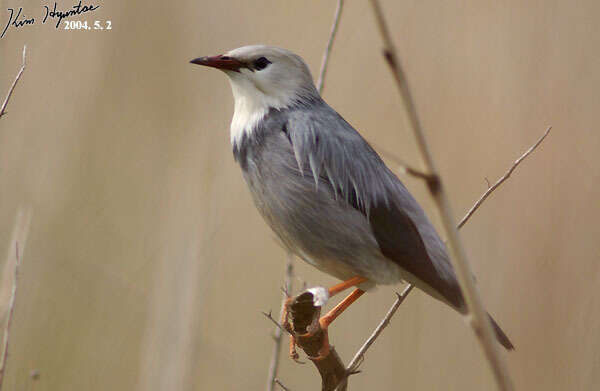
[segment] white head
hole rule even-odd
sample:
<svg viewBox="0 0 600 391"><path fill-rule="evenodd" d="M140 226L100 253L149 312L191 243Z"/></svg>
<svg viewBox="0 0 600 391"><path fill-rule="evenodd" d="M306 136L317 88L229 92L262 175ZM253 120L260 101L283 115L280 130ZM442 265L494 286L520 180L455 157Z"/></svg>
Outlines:
<svg viewBox="0 0 600 391"><path fill-rule="evenodd" d="M231 141L233 145L245 134L249 134L271 108L280 109L288 107L294 103L319 96L312 79L309 68L299 56L285 49L261 45L239 47L222 55L211 57L202 57L191 61L192 63L217 68L225 72L230 82L235 101L235 109L231 125Z"/></svg>

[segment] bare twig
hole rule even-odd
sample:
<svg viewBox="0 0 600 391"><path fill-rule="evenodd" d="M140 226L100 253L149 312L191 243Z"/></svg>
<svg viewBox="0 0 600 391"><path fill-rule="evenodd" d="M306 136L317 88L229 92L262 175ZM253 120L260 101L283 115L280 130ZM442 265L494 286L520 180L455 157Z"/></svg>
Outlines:
<svg viewBox="0 0 600 391"><path fill-rule="evenodd" d="M359 367L363 362L365 353L376 340L387 326L399 307L413 289L413 285L408 284L390 308L385 316L374 331L357 352L346 368L346 377L337 387L338 390L345 390L347 386L347 377L356 373ZM522 161L537 148L543 139L548 135L550 128L548 128L542 137L519 158L513 164L507 173L502 177L492 186L488 185L488 190L478 199L465 217L456 228L461 229L474 213L489 196L489 195L503 184ZM386 153L387 157L399 164L400 168L412 175L424 179L429 179L428 175L416 170L416 175L405 168L410 167L402 162L392 154ZM269 314L264 313L271 321L280 326Z"/></svg>
<svg viewBox="0 0 600 391"><path fill-rule="evenodd" d="M280 341L281 337L281 333L287 333L287 330L278 322L272 316L272 314L270 310L267 314L267 312L260 312L276 326L275 333L273 336L273 338L276 342Z"/></svg>
<svg viewBox="0 0 600 391"><path fill-rule="evenodd" d="M285 386L280 380L276 378L275 380L274 378L274 382L285 391L290 391L290 389Z"/></svg>
<svg viewBox="0 0 600 391"><path fill-rule="evenodd" d="M340 19L344 3L344 0L338 0L330 33L329 39L323 56L319 75L317 83L317 90L321 93L324 86L325 76L328 66L329 56L332 48L339 24Z"/></svg>
<svg viewBox="0 0 600 391"><path fill-rule="evenodd" d="M2 387L7 364L10 332L14 313L17 294L19 269L20 263L27 238L31 216L31 209L20 209L17 214L15 223L9 248L9 252L5 266L4 271L8 272L9 267L13 266L12 283L12 288L8 302L7 311L7 316L4 331L4 335L2 349L2 354L0 364L0 391ZM5 282L8 278L3 277Z"/></svg>
<svg viewBox="0 0 600 391"><path fill-rule="evenodd" d="M375 146L376 151L382 156L391 160L398 165L398 170L402 173L408 174L417 178L422 179L426 181L430 179L430 175L415 168L411 166L396 156L391 152L379 146Z"/></svg>
<svg viewBox="0 0 600 391"><path fill-rule="evenodd" d="M6 114L6 108L13 92L26 67L26 44L23 48L22 59L22 65L15 79L12 84L4 101L1 107L0 108L0 117L1 117Z"/></svg>
<svg viewBox="0 0 600 391"><path fill-rule="evenodd" d="M498 387L502 390L512 390L513 386L506 363L497 346L490 321L486 313L473 280L465 251L459 238L450 204L435 166L432 155L425 138L405 75L397 56L382 10L377 0L371 0L377 24L384 42L384 56L391 70L403 101L403 105L422 157L426 172L430 174L431 179L427 181L428 187L438 207L447 236L451 254L451 260L458 277L459 285L463 294L471 319L471 325L483 349L493 371Z"/></svg>
<svg viewBox="0 0 600 391"><path fill-rule="evenodd" d="M361 347L347 367L347 371L349 375L355 373L362 362L364 355L369 347L374 343L385 327L386 327L400 305L412 290L413 286L409 283L399 296L388 311L386 315L371 335ZM530 154L536 149L549 133L552 127L549 127L543 135L520 157L516 160L507 172L492 185L490 185L488 179L485 178L488 184L488 188L475 203L457 226L457 229L461 229L475 212L483 203L498 187L504 183L520 163ZM399 159L392 154L387 153L388 157L401 165L404 163L399 163Z"/></svg>
<svg viewBox="0 0 600 391"><path fill-rule="evenodd" d="M549 133L552 128L551 125L538 140L535 144L530 147L527 151L516 160L503 176L499 179L490 187L488 181L488 189L476 202L458 224L458 228L461 228L470 218L473 214L492 193L495 189L499 187L502 183L508 179L512 173L522 161L530 155L541 143L546 137Z"/></svg>
<svg viewBox="0 0 600 391"><path fill-rule="evenodd" d="M397 294L397 298L385 316L370 336L360 348L355 355L347 367L347 372L350 373L355 372L358 368L366 352L375 341L389 323L394 314L414 287L409 283L400 294Z"/></svg>
<svg viewBox="0 0 600 391"><path fill-rule="evenodd" d="M270 311L268 314L262 312L266 316L277 326L273 335L274 343L268 372L267 391L273 391L275 386L281 352L282 339L283 335L288 333L275 319L272 318ZM283 292L283 297L280 312L280 319L284 309L285 303L292 289L293 271L293 255L288 252L287 256Z"/></svg>
<svg viewBox="0 0 600 391"><path fill-rule="evenodd" d="M387 326L399 307L411 292L414 285L408 284L390 308L385 316L374 331L357 352L346 368L346 378L337 386L337 390L345 390L347 386L347 377L356 373L364 358L365 353L376 340ZM493 187L489 186L487 191L479 198L471 209L473 212L469 214L469 218L487 198L490 194L502 185L508 176L506 174L496 182ZM545 134L515 162L509 171L512 173L525 157L527 157L541 142L548 134L548 129ZM389 158L400 164L398 158L391 154L387 154ZM264 313L271 321L280 326L269 314ZM469 219L464 220L456 229L462 228Z"/></svg>
<svg viewBox="0 0 600 391"><path fill-rule="evenodd" d="M400 172L405 173L420 179L427 181L431 179L431 176L419 170L415 169L410 166L406 165L399 165L399 167L398 168Z"/></svg>
<svg viewBox="0 0 600 391"><path fill-rule="evenodd" d="M321 306L315 304L316 299L314 291L308 290L292 298L289 304L290 331L295 337L295 343L306 353L309 358L314 358L320 356L323 345L328 342L328 337L327 330L322 329L319 322L319 318L321 314ZM322 383L322 391L333 391L346 376L346 369L341 359L333 346L329 345L329 353L323 357L311 360L321 375Z"/></svg>

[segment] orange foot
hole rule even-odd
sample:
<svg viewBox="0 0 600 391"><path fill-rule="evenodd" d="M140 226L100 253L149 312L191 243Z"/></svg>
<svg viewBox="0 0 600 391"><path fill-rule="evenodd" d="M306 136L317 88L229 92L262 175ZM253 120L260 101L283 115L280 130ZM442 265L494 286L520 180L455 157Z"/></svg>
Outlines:
<svg viewBox="0 0 600 391"><path fill-rule="evenodd" d="M298 335L298 337L309 337L314 335L321 329L323 333L322 345L318 352L318 356L309 356L309 359L316 361L322 360L328 356L330 351L330 347L328 339L328 328L331 323L355 301L365 292L357 288L324 316L319 319L319 328L309 329L306 334ZM288 320L289 306L292 299L288 299L284 305L284 309L282 317L282 324L290 333L290 356L294 361L299 362L299 357L295 347L297 342ZM355 277L329 288L329 293L330 297L346 289L360 284L368 280L362 277Z"/></svg>

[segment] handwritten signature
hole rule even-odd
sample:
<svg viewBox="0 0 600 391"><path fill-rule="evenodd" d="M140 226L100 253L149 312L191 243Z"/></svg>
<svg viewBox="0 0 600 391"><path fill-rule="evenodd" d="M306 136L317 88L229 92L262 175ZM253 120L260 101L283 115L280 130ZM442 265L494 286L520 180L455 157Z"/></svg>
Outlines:
<svg viewBox="0 0 600 391"><path fill-rule="evenodd" d="M41 23L45 24L49 17L57 20L55 28L58 28L62 20L66 18L97 10L100 6L99 5L95 6L92 4L88 5L82 4L82 0L79 1L79 2L68 9L63 11L57 11L57 4L55 1L52 9L48 6L44 4L45 13ZM28 25L32 25L36 22L34 17L28 18L26 17L22 7L20 7L15 15L15 9L11 8L7 8L10 14L7 22L0 36L0 38L3 38L7 30L11 27L17 29Z"/></svg>

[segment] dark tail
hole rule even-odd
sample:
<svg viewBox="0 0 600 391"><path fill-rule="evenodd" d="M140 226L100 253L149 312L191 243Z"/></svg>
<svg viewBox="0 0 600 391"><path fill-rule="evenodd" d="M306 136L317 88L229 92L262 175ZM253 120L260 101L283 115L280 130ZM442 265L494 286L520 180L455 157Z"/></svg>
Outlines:
<svg viewBox="0 0 600 391"><path fill-rule="evenodd" d="M514 350L514 346L513 345L506 334L503 331L493 318L488 314L489 318L491 322L496 335L497 340L508 350Z"/></svg>

